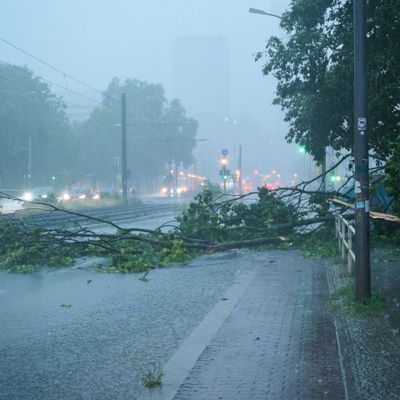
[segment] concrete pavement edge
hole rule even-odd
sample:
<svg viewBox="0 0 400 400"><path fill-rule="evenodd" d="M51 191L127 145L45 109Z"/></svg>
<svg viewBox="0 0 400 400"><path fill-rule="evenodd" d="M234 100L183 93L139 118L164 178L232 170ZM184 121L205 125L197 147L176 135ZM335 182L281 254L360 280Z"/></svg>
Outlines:
<svg viewBox="0 0 400 400"><path fill-rule="evenodd" d="M164 375L162 386L158 389L146 390L137 400L173 400L179 388L184 382L189 373L206 347L211 341L242 296L246 289L257 274L257 269L245 274L239 274L230 288L224 294L219 301L204 318L191 334L187 338L165 366L163 369Z"/></svg>

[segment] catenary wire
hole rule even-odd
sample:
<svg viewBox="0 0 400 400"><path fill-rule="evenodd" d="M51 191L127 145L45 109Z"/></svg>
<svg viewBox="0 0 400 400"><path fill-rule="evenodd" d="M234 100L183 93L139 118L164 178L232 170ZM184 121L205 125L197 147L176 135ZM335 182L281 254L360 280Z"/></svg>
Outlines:
<svg viewBox="0 0 400 400"><path fill-rule="evenodd" d="M95 103L99 105L103 105L102 103L94 99L79 92L75 91L55 82L49 80L43 77L39 77L39 79L46 82L51 85L53 85L62 89L70 92L85 99ZM32 87L14 80L12 80L1 74L0 75L2 78L19 85L22 86L28 87L33 90L37 91L36 89ZM16 69L20 69L21 67L14 65L0 59L0 63L8 65Z"/></svg>
<svg viewBox="0 0 400 400"><path fill-rule="evenodd" d="M111 99L111 100L119 102L119 100L111 96L105 94L99 90L79 79L65 72L49 63L14 44L4 38L0 37L0 41L19 51L28 56L32 58L53 70L70 79L86 87L87 88L96 92L102 96Z"/></svg>

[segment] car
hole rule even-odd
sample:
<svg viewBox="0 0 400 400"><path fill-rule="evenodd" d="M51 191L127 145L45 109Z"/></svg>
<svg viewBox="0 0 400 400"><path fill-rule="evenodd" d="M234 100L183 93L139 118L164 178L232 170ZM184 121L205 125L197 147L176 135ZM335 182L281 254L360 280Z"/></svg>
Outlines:
<svg viewBox="0 0 400 400"><path fill-rule="evenodd" d="M61 200L64 201L81 201L85 200L90 199L98 200L100 197L98 193L97 192L93 192L91 189L82 187L72 187L70 191L65 191L61 196Z"/></svg>
<svg viewBox="0 0 400 400"><path fill-rule="evenodd" d="M44 200L48 198L50 194L54 193L53 187L47 186L43 186L45 187L37 187L31 190L26 192L22 195L22 199L26 201L40 200Z"/></svg>

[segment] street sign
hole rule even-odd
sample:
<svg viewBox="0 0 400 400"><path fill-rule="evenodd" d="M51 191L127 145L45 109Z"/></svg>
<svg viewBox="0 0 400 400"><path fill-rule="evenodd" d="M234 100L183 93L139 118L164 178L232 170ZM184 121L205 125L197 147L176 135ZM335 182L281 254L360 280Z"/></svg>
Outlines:
<svg viewBox="0 0 400 400"><path fill-rule="evenodd" d="M222 153L223 156L227 156L228 154L228 150L227 149L223 149L221 153Z"/></svg>

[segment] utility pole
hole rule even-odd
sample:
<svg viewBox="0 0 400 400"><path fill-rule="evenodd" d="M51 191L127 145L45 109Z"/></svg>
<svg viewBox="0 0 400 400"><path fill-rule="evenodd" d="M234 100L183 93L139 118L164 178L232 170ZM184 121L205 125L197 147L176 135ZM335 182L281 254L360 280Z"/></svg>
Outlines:
<svg viewBox="0 0 400 400"><path fill-rule="evenodd" d="M321 168L322 179L321 186L323 192L326 192L327 190L326 177L326 165L327 161L326 152L326 148L324 145L323 150L323 152Z"/></svg>
<svg viewBox="0 0 400 400"><path fill-rule="evenodd" d="M370 253L369 230L369 167L367 121L367 79L366 56L366 0L353 0L354 7L354 107L355 113L354 117L355 131L354 147L355 165L355 229L356 233L355 250L355 269L356 297L358 301L363 301L369 298L371 293Z"/></svg>
<svg viewBox="0 0 400 400"><path fill-rule="evenodd" d="M238 194L241 195L242 195L242 145L239 145L239 149L238 166Z"/></svg>
<svg viewBox="0 0 400 400"><path fill-rule="evenodd" d="M175 174L174 181L174 187L175 185L174 193L174 197L178 198L178 163L179 162L175 161L175 165L174 176Z"/></svg>
<svg viewBox="0 0 400 400"><path fill-rule="evenodd" d="M28 189L31 190L32 174L32 138L30 135L28 138Z"/></svg>
<svg viewBox="0 0 400 400"><path fill-rule="evenodd" d="M197 160L198 159L194 158L194 175L195 177L193 181L193 189L196 193L197 191Z"/></svg>
<svg viewBox="0 0 400 400"><path fill-rule="evenodd" d="M121 162L122 169L121 171L122 187L123 198L126 202L127 198L127 148L126 125L127 127L126 120L126 94L122 92L121 97L121 126L122 140L121 157L122 163Z"/></svg>

